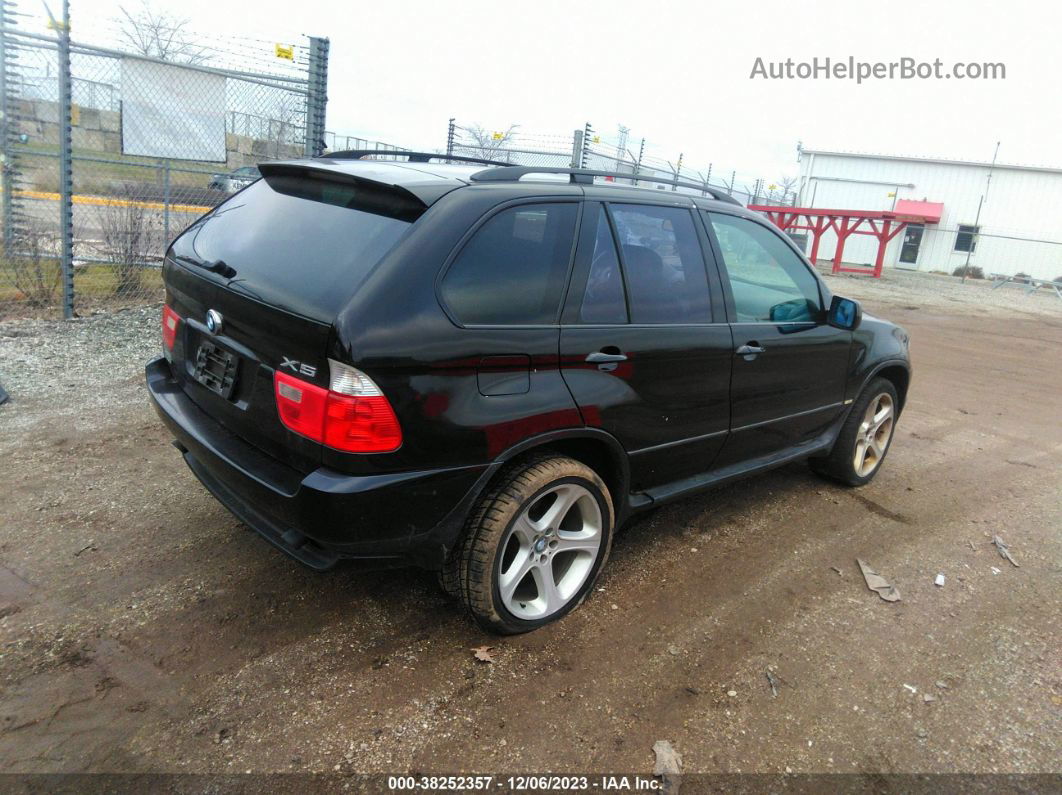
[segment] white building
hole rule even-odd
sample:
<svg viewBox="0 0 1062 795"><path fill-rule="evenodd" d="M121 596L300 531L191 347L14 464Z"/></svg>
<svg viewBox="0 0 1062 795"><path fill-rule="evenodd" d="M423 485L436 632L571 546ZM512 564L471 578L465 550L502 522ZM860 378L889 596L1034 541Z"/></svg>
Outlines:
<svg viewBox="0 0 1062 795"><path fill-rule="evenodd" d="M804 148L800 154L800 179L797 206L824 209L891 211L899 200L927 201L944 204L939 224L911 225L888 244L884 266L951 273L966 263L969 250L969 265L981 267L984 273L1024 274L1047 279L1062 277L1062 168L1052 168L936 159L824 151ZM873 237L856 234L847 239L842 257L847 264L873 265L879 242ZM837 235L825 232L818 253L819 261L833 259Z"/></svg>

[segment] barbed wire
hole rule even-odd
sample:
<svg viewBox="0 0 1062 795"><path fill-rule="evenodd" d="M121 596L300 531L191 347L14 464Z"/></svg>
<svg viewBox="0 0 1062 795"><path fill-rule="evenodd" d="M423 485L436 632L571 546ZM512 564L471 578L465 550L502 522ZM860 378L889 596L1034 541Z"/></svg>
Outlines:
<svg viewBox="0 0 1062 795"><path fill-rule="evenodd" d="M216 33L199 29L181 20L179 24L169 25L155 23L155 27L161 32L180 35L204 65L238 71L251 71L283 76L291 76L303 73L309 58L308 36L286 33L272 38L228 31ZM127 37L134 23L118 17L101 17L87 13L79 14L79 5L75 3L71 11L71 38L74 43L90 42L95 46L133 54L137 48L131 45ZM22 29L44 35L54 35L50 20L43 8L23 1L18 3L15 15L25 22L19 24ZM292 48L292 58L276 57L277 44Z"/></svg>

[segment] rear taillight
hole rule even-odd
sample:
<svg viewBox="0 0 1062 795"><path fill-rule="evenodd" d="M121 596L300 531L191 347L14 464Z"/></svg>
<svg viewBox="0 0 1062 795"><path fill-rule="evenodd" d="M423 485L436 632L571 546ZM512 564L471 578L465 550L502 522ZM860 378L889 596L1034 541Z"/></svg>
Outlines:
<svg viewBox="0 0 1062 795"><path fill-rule="evenodd" d="M181 319L179 315L172 309L168 305L164 305L162 313L162 335L164 347L167 353L172 351Z"/></svg>
<svg viewBox="0 0 1062 795"><path fill-rule="evenodd" d="M354 368L330 360L330 389L324 388L279 371L274 376L276 401L281 422L289 429L332 448L346 452L363 453L391 452L399 448L402 442L401 428L389 403L375 383L367 376Z"/></svg>

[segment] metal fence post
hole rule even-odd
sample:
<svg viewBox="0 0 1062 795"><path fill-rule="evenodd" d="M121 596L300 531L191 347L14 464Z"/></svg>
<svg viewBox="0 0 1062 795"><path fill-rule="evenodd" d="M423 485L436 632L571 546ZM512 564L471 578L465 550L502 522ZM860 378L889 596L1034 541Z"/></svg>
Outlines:
<svg viewBox="0 0 1062 795"><path fill-rule="evenodd" d="M63 291L63 317L68 320L74 316L73 231L72 204L72 132L69 0L62 0L62 20L58 27L59 116L60 126L59 134L60 144L60 218L61 252L60 262Z"/></svg>
<svg viewBox="0 0 1062 795"><path fill-rule="evenodd" d="M581 167L583 147L584 131L580 129L575 129L573 136L573 146L572 153L571 168L577 168Z"/></svg>
<svg viewBox="0 0 1062 795"><path fill-rule="evenodd" d="M589 167L590 146L593 132L590 122L585 122L582 138L582 149L579 167L584 169Z"/></svg>
<svg viewBox="0 0 1062 795"><path fill-rule="evenodd" d="M318 157L323 154L327 97L327 82L329 39L320 37L310 37L310 49L308 71L307 118L306 129L305 154L309 157Z"/></svg>
<svg viewBox="0 0 1062 795"><path fill-rule="evenodd" d="M13 211L12 203L13 195L12 180L14 173L9 142L11 131L9 116L10 110L8 99L8 64L9 52L6 32L9 7L7 2L3 2L0 8L0 145L2 149L0 156L0 177L2 181L3 197L3 240L5 255L10 255L14 234Z"/></svg>
<svg viewBox="0 0 1062 795"><path fill-rule="evenodd" d="M446 153L448 158L453 156L453 152L455 139L455 116L448 119L448 128L446 148Z"/></svg>
<svg viewBox="0 0 1062 795"><path fill-rule="evenodd" d="M164 232L163 245L168 247L170 242L170 208L171 198L170 194L171 178L171 161L167 159L164 165L164 184L163 188L164 194Z"/></svg>
<svg viewBox="0 0 1062 795"><path fill-rule="evenodd" d="M672 190L674 192L676 192L679 179L680 179L683 159L685 153L680 153L674 172L674 184Z"/></svg>

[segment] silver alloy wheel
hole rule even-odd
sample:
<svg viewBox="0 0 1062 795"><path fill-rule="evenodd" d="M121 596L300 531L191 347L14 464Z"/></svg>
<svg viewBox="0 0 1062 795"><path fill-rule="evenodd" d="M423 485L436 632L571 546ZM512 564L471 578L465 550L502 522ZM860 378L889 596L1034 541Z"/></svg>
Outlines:
<svg viewBox="0 0 1062 795"><path fill-rule="evenodd" d="M496 570L496 580L502 603L511 614L524 620L538 620L549 616L564 608L579 591L592 571L600 552L603 533L602 514L597 500L588 489L574 483L564 483L549 489L538 496L520 512L502 542L502 551Z"/></svg>
<svg viewBox="0 0 1062 795"><path fill-rule="evenodd" d="M858 477L866 477L875 471L883 458L893 431L895 414L893 398L888 394L883 392L870 401L857 434L853 463Z"/></svg>

